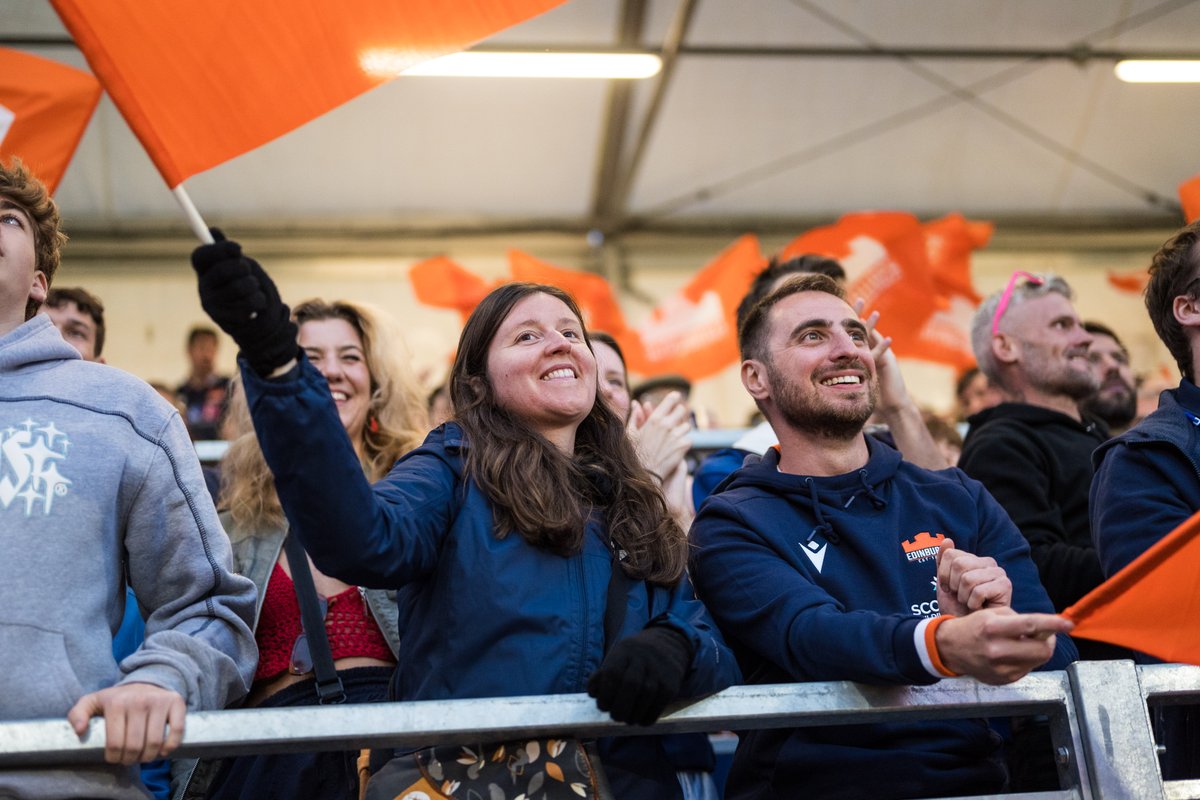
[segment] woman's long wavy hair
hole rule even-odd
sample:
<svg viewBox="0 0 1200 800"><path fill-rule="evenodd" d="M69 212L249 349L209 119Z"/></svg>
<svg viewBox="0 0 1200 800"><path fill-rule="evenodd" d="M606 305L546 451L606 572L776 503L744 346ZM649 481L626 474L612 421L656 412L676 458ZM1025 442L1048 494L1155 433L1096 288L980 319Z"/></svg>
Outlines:
<svg viewBox="0 0 1200 800"><path fill-rule="evenodd" d="M543 293L563 301L583 326L579 309L568 295L556 287L527 283L509 283L494 290L477 306L464 327L451 373L450 390L456 417L467 438L466 471L492 502L496 535L502 538L514 530L532 545L566 556L580 551L588 518L595 510L606 515L609 535L628 555L623 567L631 577L669 586L676 584L684 573L687 556L687 538L672 517L660 491L640 463L621 421L605 402L596 401L576 432L574 456L564 453L520 419L498 405L488 375L488 352L494 336L516 304L532 294Z"/></svg>
<svg viewBox="0 0 1200 800"><path fill-rule="evenodd" d="M308 322L338 318L348 323L360 336L370 380L371 393L360 458L364 472L371 482L381 479L402 455L420 445L428 429L423 393L408 365L408 355L396 326L388 315L366 304L316 299L300 303L293 312L293 318L300 327ZM236 436L221 463L221 505L229 511L235 524L250 529L281 526L285 521L274 487L273 478L259 447L239 380L235 380L226 425L230 434Z"/></svg>

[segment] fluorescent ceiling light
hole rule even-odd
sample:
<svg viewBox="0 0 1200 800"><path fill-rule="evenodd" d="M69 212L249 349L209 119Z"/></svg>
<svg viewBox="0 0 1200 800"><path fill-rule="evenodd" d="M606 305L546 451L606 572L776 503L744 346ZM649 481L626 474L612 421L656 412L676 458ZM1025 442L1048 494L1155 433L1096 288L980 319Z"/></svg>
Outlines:
<svg viewBox="0 0 1200 800"><path fill-rule="evenodd" d="M362 55L361 63L366 72L378 76L418 76L636 79L651 77L661 71L661 60L657 55L641 53L621 53L485 52L469 51L448 55L411 66L411 53L375 50Z"/></svg>
<svg viewBox="0 0 1200 800"><path fill-rule="evenodd" d="M1185 83L1200 82L1200 60L1125 60L1117 63L1115 73L1120 80L1133 83Z"/></svg>

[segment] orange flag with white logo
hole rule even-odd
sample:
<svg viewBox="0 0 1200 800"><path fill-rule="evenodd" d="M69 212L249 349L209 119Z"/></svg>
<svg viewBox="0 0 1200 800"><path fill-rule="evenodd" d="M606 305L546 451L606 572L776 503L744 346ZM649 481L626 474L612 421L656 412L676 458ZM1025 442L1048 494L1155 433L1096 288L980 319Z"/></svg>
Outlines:
<svg viewBox="0 0 1200 800"><path fill-rule="evenodd" d="M913 215L902 212L863 212L845 215L833 225L813 229L801 235L785 246L779 258L784 259L808 253L826 255L839 261L847 272L847 294L851 299L864 299L866 313L879 310L884 325L891 331L917 331L940 304L929 267L925 240L919 220Z"/></svg>
<svg viewBox="0 0 1200 800"><path fill-rule="evenodd" d="M709 377L740 361L736 325L736 308L755 277L767 264L755 235L744 235L720 253L677 293L656 307L650 316L625 337L617 336L630 370L645 376L680 374L694 382Z"/></svg>
<svg viewBox="0 0 1200 800"><path fill-rule="evenodd" d="M1134 649L1166 661L1200 664L1200 625L1195 624L1200 615L1200 585L1196 580L1196 564L1200 562L1200 512L1197 512L1119 572L1062 613L1076 623L1071 635L1110 643Z"/></svg>
<svg viewBox="0 0 1200 800"><path fill-rule="evenodd" d="M960 371L975 365L975 358L970 339L970 329L975 310L982 299L975 290L970 271L970 256L973 251L986 245L993 231L991 223L966 220L961 214L952 214L941 219L926 223L922 226L930 272L941 305L912 337L907 331L892 332L889 325L884 330L892 335L897 355L948 365Z"/></svg>
<svg viewBox="0 0 1200 800"><path fill-rule="evenodd" d="M401 70L423 61L460 50L503 29L561 4L563 0L355 0L340 3L306 0L50 0L68 30L170 187L280 136L392 78Z"/></svg>
<svg viewBox="0 0 1200 800"><path fill-rule="evenodd" d="M587 329L606 332L615 337L625 331L626 323L617 299L610 284L600 275L561 268L535 258L518 250L510 250L508 254L512 279L556 286L571 295L579 306Z"/></svg>
<svg viewBox="0 0 1200 800"><path fill-rule="evenodd" d="M970 254L985 245L993 232L990 223L967 220L957 213L925 224L906 212L864 212L846 215L833 225L807 231L785 246L779 256L782 260L813 252L837 259L847 271L847 297L865 300L864 314L879 310L881 330L893 339L892 348L897 356L924 360L964 369L975 362L969 338L970 319L981 299L975 290L970 273Z"/></svg>
<svg viewBox="0 0 1200 800"><path fill-rule="evenodd" d="M1179 185L1178 190L1186 222L1190 223L1200 219L1200 173Z"/></svg>
<svg viewBox="0 0 1200 800"><path fill-rule="evenodd" d="M55 191L75 151L99 100L102 88L92 75L61 63L6 48L0 48L0 159L6 162L17 156L43 182L51 193Z"/></svg>

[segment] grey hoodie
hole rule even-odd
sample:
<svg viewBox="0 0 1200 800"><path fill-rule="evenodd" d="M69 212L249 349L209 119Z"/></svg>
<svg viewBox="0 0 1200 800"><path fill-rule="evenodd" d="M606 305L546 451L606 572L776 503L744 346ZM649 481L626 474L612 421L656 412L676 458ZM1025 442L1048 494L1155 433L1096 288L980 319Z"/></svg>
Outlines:
<svg viewBox="0 0 1200 800"><path fill-rule="evenodd" d="M83 694L120 683L145 682L179 692L190 709L218 709L246 693L252 680L258 652L249 625L256 608L252 582L230 572L230 546L205 487L198 461L179 415L144 382L120 370L81 360L45 316L39 315L0 338L0 610L0 721L62 717ZM55 770L0 770L0 798L147 798L134 769L105 765ZM112 657L112 636L121 621L127 579L147 616L144 646L118 665Z"/></svg>

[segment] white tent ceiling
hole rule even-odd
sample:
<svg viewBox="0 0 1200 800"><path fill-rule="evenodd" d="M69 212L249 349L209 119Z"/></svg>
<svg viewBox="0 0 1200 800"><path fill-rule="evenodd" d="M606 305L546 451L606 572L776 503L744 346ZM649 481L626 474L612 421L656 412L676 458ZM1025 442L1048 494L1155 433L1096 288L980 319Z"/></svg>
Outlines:
<svg viewBox="0 0 1200 800"><path fill-rule="evenodd" d="M686 17L679 55L665 77L655 113L656 78L622 89L601 81L400 78L282 138L187 181L194 201L209 220L254 220L266 226L308 224L324 230L413 228L606 230L611 235L634 229L789 226L866 208L902 208L926 217L956 211L984 219L1017 219L1049 226L1174 225L1177 184L1200 171L1200 85L1129 85L1113 77L1111 52L1200 51L1200 3L1175 0L648 0L574 0L485 43L548 47L631 46L660 50ZM170 193L111 103L104 99L58 191L59 202L74 229L183 227ZM82 67L86 65L45 0L0 0L0 43ZM633 175L622 203L621 174ZM636 146L645 125L645 147Z"/></svg>

